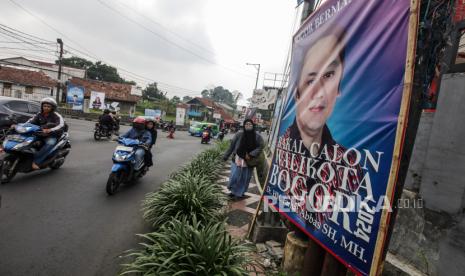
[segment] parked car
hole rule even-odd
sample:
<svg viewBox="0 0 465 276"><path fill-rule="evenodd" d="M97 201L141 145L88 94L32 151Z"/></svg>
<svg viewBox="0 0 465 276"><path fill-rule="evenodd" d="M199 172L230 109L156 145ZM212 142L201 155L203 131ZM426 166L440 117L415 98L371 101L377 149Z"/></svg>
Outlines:
<svg viewBox="0 0 465 276"><path fill-rule="evenodd" d="M40 104L36 102L32 101L26 100L10 97L0 96L0 141L3 141L6 133L9 129L12 123L24 123L40 111Z"/></svg>

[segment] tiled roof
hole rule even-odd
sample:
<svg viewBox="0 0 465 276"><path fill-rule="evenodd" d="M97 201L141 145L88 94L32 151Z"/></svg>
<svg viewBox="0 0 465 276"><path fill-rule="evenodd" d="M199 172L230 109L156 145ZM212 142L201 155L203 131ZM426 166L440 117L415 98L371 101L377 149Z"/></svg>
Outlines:
<svg viewBox="0 0 465 276"><path fill-rule="evenodd" d="M52 79L42 72L20 69L9 67L0 66L0 81L23 85L25 86L44 87L51 88L56 86L57 82Z"/></svg>
<svg viewBox="0 0 465 276"><path fill-rule="evenodd" d="M220 113L223 120L228 121L234 121L233 117L227 112L225 110L222 106L214 102L213 100L205 98L197 97L193 99L195 99L197 100L203 105L214 109L214 112Z"/></svg>
<svg viewBox="0 0 465 276"><path fill-rule="evenodd" d="M211 108L217 107L216 106L216 105L214 101L210 99L198 97L194 98L201 102L204 106Z"/></svg>
<svg viewBox="0 0 465 276"><path fill-rule="evenodd" d="M176 107L183 108L187 109L188 107L188 105L184 103L178 103L176 106Z"/></svg>
<svg viewBox="0 0 465 276"><path fill-rule="evenodd" d="M57 64L46 62L35 60L28 60L38 65L46 66L51 67L55 66Z"/></svg>
<svg viewBox="0 0 465 276"><path fill-rule="evenodd" d="M91 91L100 92L105 93L105 98L109 100L129 102L135 103L139 101L140 97L139 96L131 95L131 85L127 84L107 82L94 80L84 79L74 77L68 82L78 86L83 86L85 89L85 97L90 97Z"/></svg>

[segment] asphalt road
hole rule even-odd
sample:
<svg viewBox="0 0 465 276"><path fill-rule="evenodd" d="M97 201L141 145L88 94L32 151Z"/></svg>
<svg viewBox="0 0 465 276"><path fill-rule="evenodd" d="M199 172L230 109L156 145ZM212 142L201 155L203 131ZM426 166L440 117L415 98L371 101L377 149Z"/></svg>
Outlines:
<svg viewBox="0 0 465 276"><path fill-rule="evenodd" d="M166 133L159 132L159 138L154 152L155 166L134 186L122 187L116 195L109 197L104 190L112 163L111 158L116 143L107 141L94 142L92 135L93 123L87 121L69 120L72 149L63 167L55 171L46 170L28 174L18 174L11 183L0 186L1 203L0 212L0 275L115 275L119 270L121 261L119 257L124 251L136 247L138 240L135 233L146 233L149 229L142 219L141 209L141 201L146 193L157 190L162 182L176 169L208 146L200 144L199 138L190 137L186 132L176 132L174 140L165 139Z"/></svg>

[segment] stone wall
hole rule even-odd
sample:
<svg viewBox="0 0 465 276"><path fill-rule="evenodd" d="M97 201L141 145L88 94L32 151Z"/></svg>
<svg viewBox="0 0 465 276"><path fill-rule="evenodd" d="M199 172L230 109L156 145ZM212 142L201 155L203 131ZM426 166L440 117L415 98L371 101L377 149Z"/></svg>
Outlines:
<svg viewBox="0 0 465 276"><path fill-rule="evenodd" d="M401 203L410 202L409 206L401 206L398 213L391 241L388 250L404 263L415 267L421 273L428 275L465 275L465 182L463 178L465 171L465 112L463 112L465 105L465 74L450 74L443 77L436 113L423 113L418 131L402 198Z"/></svg>

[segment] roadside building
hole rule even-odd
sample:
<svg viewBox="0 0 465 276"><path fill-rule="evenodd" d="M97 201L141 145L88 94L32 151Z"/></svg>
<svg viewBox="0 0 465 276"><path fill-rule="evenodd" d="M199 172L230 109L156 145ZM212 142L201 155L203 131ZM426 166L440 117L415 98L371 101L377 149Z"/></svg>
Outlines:
<svg viewBox="0 0 465 276"><path fill-rule="evenodd" d="M132 85L121 83L117 83L93 80L73 77L67 82L70 84L83 87L85 91L84 94L84 112L89 112L91 96L92 92L104 94L104 99L102 99L102 105L100 109L107 108L113 110L118 110L124 114L134 115L137 102L141 99L141 90Z"/></svg>
<svg viewBox="0 0 465 276"><path fill-rule="evenodd" d="M26 69L33 70L40 70L55 81L59 81L63 84L67 81L73 77L84 78L86 70L71 67L67 66L62 66L62 74L60 80L58 80L58 65L53 63L35 60L28 59L23 57L13 57L11 58L0 59L0 64L12 67L14 66L19 67Z"/></svg>
<svg viewBox="0 0 465 276"><path fill-rule="evenodd" d="M56 97L56 92L57 82L41 71L34 71L2 66L0 66L0 95L5 96L36 101L40 101L43 97Z"/></svg>
<svg viewBox="0 0 465 276"><path fill-rule="evenodd" d="M223 122L225 124L233 124L234 120L233 117L228 110L223 104L215 103L213 100L205 98L197 97L185 103L189 106L187 112L188 119L198 121L203 121L219 123Z"/></svg>

